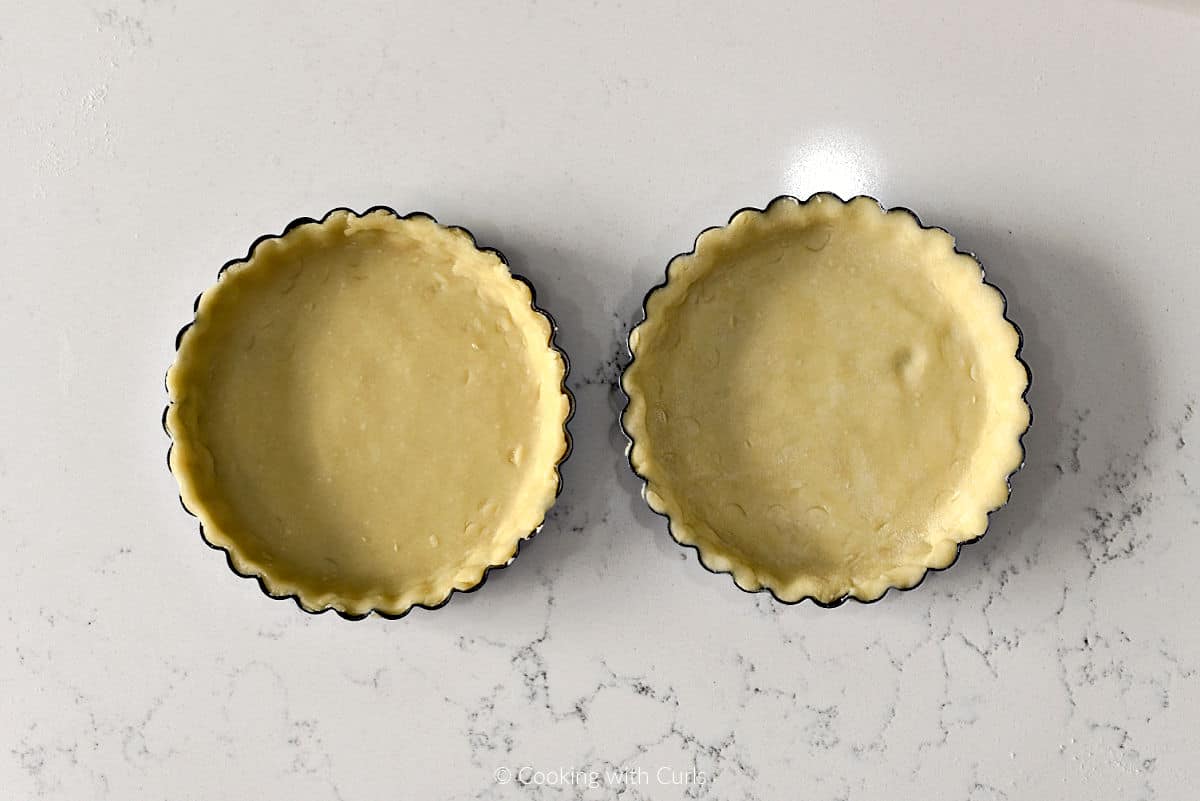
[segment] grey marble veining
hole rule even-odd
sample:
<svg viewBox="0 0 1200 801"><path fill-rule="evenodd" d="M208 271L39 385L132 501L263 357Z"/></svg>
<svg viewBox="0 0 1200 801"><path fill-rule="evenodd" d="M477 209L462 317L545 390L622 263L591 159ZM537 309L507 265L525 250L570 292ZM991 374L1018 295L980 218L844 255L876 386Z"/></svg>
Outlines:
<svg viewBox="0 0 1200 801"><path fill-rule="evenodd" d="M1195 318L1200 108L1194 97L1200 17L1187 3L1010 4L1005 10L947 5L899 11L866 5L692 5L264 6L115 0L63 8L22 1L0 6L0 186L0 379L0 587L0 799L742 799L1178 799L1192 794L1200 745L1200 628L1195 611L1200 544L1200 389ZM427 210L503 250L559 321L578 405L563 494L542 532L480 591L395 622L306 615L231 574L179 507L159 424L174 334L221 263L296 216L377 203ZM826 189L913 208L980 256L1024 331L1035 421L1011 501L952 569L872 606L786 607L706 572L643 504L616 423L626 334L669 257L741 206Z"/></svg>

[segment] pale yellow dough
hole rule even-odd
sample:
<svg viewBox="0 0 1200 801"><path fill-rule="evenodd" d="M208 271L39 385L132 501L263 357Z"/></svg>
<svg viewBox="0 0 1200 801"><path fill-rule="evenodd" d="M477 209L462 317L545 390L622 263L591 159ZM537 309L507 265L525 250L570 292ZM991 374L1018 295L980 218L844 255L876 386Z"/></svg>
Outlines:
<svg viewBox="0 0 1200 801"><path fill-rule="evenodd" d="M849 596L871 601L891 587L911 587L930 569L951 564L958 544L984 533L988 513L1007 502L1007 478L1023 461L1020 437L1031 419L1023 397L1029 375L1017 357L1018 333L1005 318L1002 295L984 281L974 258L955 252L952 238L943 231L922 229L910 213L884 210L867 197L847 202L820 194L804 203L780 198L764 212L739 212L727 227L703 233L694 253L674 259L666 285L648 298L645 321L630 336L634 359L622 380L631 401L624 416L634 469L647 481L646 497L653 509L670 516L673 535L682 543L696 546L706 567L727 572L745 589L769 588L785 602L810 597L827 604Z"/></svg>
<svg viewBox="0 0 1200 801"><path fill-rule="evenodd" d="M273 595L295 595L307 610L333 608L354 616L374 609L395 616L417 604L436 605L454 590L474 587L488 567L507 563L520 540L538 528L557 494L557 466L567 447L564 425L571 405L562 387L565 363L551 344L551 323L532 307L530 292L492 252L478 250L465 232L440 226L426 216L401 219L381 210L362 217L343 211L258 244L249 260L231 267L202 298L167 380L172 402L165 423L174 441L170 459L185 505L201 518L208 541L228 550L237 571L259 576Z"/></svg>

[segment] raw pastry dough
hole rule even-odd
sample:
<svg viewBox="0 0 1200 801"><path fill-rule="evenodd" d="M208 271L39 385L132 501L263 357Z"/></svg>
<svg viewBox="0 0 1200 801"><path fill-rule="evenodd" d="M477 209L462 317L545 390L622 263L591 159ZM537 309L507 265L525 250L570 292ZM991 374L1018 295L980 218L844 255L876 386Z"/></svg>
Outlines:
<svg viewBox="0 0 1200 801"><path fill-rule="evenodd" d="M374 610L397 616L416 604L433 605L478 584L489 567L507 563L520 541L538 528L556 496L571 400L563 387L565 362L552 344L552 323L533 307L529 286L515 279L495 252L477 249L469 234L416 214L402 219L387 210L360 216L341 210L257 244L248 260L234 264L199 301L194 324L182 335L176 362L168 374L167 428L174 441L170 459L185 505L200 517L209 543L227 550L237 572L258 576L272 596L294 595L307 610L333 608L353 617Z"/></svg>
<svg viewBox="0 0 1200 801"><path fill-rule="evenodd" d="M669 516L676 540L696 547L707 568L730 573L745 590L769 589L784 602L810 597L826 605L848 597L875 600L890 587L913 587L929 569L948 566L959 545L984 533L988 513L1007 502L1009 476L1024 461L1020 438L1031 420L1024 396L1029 374L1017 355L1020 341L999 291L985 282L974 258L957 252L947 232L922 228L910 212L884 211L869 197L844 203L833 195L817 195L804 203L781 197L765 210L738 213L727 227L702 233L693 252L674 259L666 283L647 298L645 320L629 337L634 358L622 381L630 400L623 421L631 440L630 463L647 482L645 497L654 510Z"/></svg>

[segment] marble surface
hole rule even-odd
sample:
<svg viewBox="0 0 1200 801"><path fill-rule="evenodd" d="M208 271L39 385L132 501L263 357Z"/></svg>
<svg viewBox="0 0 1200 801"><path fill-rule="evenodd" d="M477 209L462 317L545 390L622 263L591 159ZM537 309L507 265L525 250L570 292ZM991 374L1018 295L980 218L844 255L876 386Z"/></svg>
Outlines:
<svg viewBox="0 0 1200 801"><path fill-rule="evenodd" d="M0 5L0 277L0 587L0 799L778 799L1175 799L1194 793L1200 737L1200 637L1194 576L1200 556L1198 325L1200 8L1193 2L918 4L673 3L289 4L10 0ZM781 606L704 571L642 504L615 425L623 336L668 258L738 207L821 190L870 193L952 230L1008 294L1035 377L1027 465L988 537L916 591L834 610ZM175 333L221 264L294 217L378 203L429 211L504 250L560 320L579 406L564 494L542 534L481 591L397 622L307 616L231 574L179 506L159 422Z"/></svg>

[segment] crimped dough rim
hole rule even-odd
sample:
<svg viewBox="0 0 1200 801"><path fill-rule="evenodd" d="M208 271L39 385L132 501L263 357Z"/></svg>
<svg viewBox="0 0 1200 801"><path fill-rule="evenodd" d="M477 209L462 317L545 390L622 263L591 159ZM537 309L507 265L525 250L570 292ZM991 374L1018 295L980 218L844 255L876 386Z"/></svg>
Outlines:
<svg viewBox="0 0 1200 801"><path fill-rule="evenodd" d="M440 225L429 213L417 212L401 215L387 206L374 206L360 214L344 207L335 208L319 219L301 218L291 221L279 235L263 235L252 244L246 256L224 264L218 274L218 281L195 300L195 316L176 336L176 358L165 378L169 401L162 418L163 429L171 440L167 465L179 484L181 504L186 511L199 519L201 536L210 547L224 552L231 571L242 577L255 579L263 593L275 599L292 599L302 611L317 614L331 610L343 618L355 620L374 614L391 619L401 618L414 608L436 609L446 604L455 592L472 592L482 587L491 571L505 567L518 556L521 543L537 534L562 487L561 466L573 450L568 424L575 411L574 398L566 385L570 361L554 341L558 326L550 314L538 306L533 285L524 276L511 272L502 253L493 248L479 247L470 231L462 227ZM396 593L379 592L365 597L348 597L335 588L308 586L278 579L267 566L247 557L238 544L239 534L217 525L208 507L212 499L199 489L191 456L201 445L179 417L177 399L181 388L178 377L185 372L179 369L189 358L190 342L203 327L207 315L220 306L231 271L254 269L256 256L265 245L275 250L274 258L292 248L315 244L326 232L327 225L334 220L363 220L372 217L400 227L411 221L430 222L446 235L465 238L473 249L496 258L510 277L516 291L524 293L534 318L544 332L546 345L558 365L556 384L562 398L561 445L547 478L553 490L528 511L529 524L513 537L498 543L481 557L464 563L452 584L434 586L431 582Z"/></svg>
<svg viewBox="0 0 1200 801"><path fill-rule="evenodd" d="M778 196L763 209L743 208L733 214L725 226L706 229L698 235L692 250L669 261L665 280L651 289L644 298L642 319L628 335L630 361L621 377L621 387L627 399L620 423L628 441L626 455L631 467L643 482L643 496L652 510L667 519L669 532L678 543L696 550L701 565L711 572L730 574L737 587L748 592L768 592L778 601L790 604L810 600L822 607L835 607L851 599L866 603L881 599L890 589L907 590L920 585L929 572L943 570L953 565L963 546L983 537L991 514L1008 502L1012 477L1024 464L1023 438L1032 422L1032 412L1026 399L1032 375L1020 354L1023 340L1020 329L1007 315L1007 302L1002 292L985 279L983 267L973 254L956 249L952 235L940 228L925 226L916 214L905 208L884 209L876 199L861 195L846 201L831 193L818 193L803 201L791 196ZM807 214L811 209L832 207L844 212L869 213L905 220L915 234L944 240L948 258L961 259L979 273L980 285L1000 298L1000 318L1016 337L1011 362L1024 378L1017 404L1005 425L992 432L993 441L1001 451L987 486L979 489L980 507L982 524L931 545L928 559L899 565L883 576L841 593L829 593L807 581L775 582L762 566L741 559L698 531L687 510L665 490L666 474L649 440L646 422L647 405L639 350L658 333L660 311L683 302L689 287L715 266L709 254L736 247L743 237L753 237L759 226L770 226L772 221Z"/></svg>

